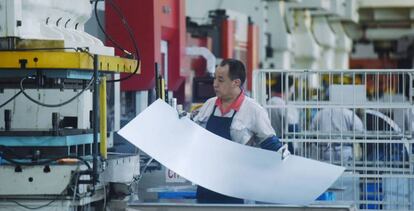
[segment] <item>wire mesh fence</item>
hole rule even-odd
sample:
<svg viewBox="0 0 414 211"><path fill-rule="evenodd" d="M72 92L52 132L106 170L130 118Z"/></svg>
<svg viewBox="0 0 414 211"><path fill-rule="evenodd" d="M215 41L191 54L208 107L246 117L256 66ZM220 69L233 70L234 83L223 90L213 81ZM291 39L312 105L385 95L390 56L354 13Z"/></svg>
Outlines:
<svg viewBox="0 0 414 211"><path fill-rule="evenodd" d="M254 75L252 95L268 112L277 135L288 144L291 152L297 155L329 163L346 167L346 171L342 176L319 200L355 203L360 210L414 210L413 138L414 126L413 91L414 70L287 70L265 70L256 70Z"/></svg>

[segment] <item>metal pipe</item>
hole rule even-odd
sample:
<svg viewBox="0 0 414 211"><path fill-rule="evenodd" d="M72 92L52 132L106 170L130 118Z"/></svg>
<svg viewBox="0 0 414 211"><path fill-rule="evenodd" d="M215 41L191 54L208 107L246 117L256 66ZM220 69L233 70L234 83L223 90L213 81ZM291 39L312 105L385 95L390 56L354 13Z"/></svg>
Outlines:
<svg viewBox="0 0 414 211"><path fill-rule="evenodd" d="M158 70L158 63L155 63L154 69L155 73L155 87L156 99L160 98L160 88L158 78L159 71Z"/></svg>
<svg viewBox="0 0 414 211"><path fill-rule="evenodd" d="M101 77L100 90L99 96L100 94L100 128L100 153L104 160L105 159L107 158L107 135L106 137L107 131L107 119L106 114L107 116L107 112L106 85L106 77L104 76L105 77Z"/></svg>
<svg viewBox="0 0 414 211"><path fill-rule="evenodd" d="M93 151L92 149L93 157L93 183L96 184L98 180L98 167L97 169L98 162L97 158L98 154L98 123L98 102L99 98L98 94L99 88L98 67L98 55L95 54L93 58L93 64L94 71L93 73L94 77L94 81L93 102L93 131Z"/></svg>
<svg viewBox="0 0 414 211"><path fill-rule="evenodd" d="M10 109L5 109L4 112L5 129L5 131L9 131L11 128L11 126L12 114Z"/></svg>
<svg viewBox="0 0 414 211"><path fill-rule="evenodd" d="M58 135L60 120L60 113L58 112L52 112L52 128L55 135Z"/></svg>
<svg viewBox="0 0 414 211"><path fill-rule="evenodd" d="M165 101L166 101L166 96L165 92L166 94L165 87L165 82L164 78L160 75L159 81L160 85L160 98Z"/></svg>

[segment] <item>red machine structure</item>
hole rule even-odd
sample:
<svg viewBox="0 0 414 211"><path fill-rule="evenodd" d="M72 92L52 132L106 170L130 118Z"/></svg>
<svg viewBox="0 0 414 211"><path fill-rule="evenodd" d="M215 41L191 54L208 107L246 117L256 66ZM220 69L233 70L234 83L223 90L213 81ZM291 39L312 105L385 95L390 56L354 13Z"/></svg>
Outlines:
<svg viewBox="0 0 414 211"><path fill-rule="evenodd" d="M247 65L247 82L246 89L251 91L252 71L258 67L258 27L251 22L246 15L240 25L238 18L230 18L227 10L218 10L210 11L211 24L205 25L194 24L185 19L185 0L162 0L152 1L140 0L128 1L112 0L117 4L124 15L137 39L140 51L141 61L141 74L121 83L121 91L142 91L154 89L156 81L155 63L159 64L159 72L166 80L166 89L173 92L174 97L178 98L178 103L184 103L185 96L191 93L185 93L185 78L181 75L188 76L187 71L196 71L193 75L197 78L206 76L206 66L204 61L198 57L193 57L186 61L185 48L189 46L208 47L217 58L234 58L242 60ZM106 32L123 47L130 50L134 48L128 39L124 39L126 31L116 11L110 6L110 2L106 1L105 20ZM121 56L123 52L117 50L116 54ZM240 41L240 37L246 38Z"/></svg>
<svg viewBox="0 0 414 211"><path fill-rule="evenodd" d="M137 39L139 47L142 64L141 69L141 74L121 83L121 91L140 91L153 89L155 86L155 63L160 64L160 73L166 79L167 89L174 92L178 95L184 91L184 78L180 76L180 72L185 54L185 34L186 30L185 21L185 0L161 0L151 1L143 0L125 1L113 0L119 7L127 20ZM125 38L126 31L119 18L115 10L110 6L107 0L105 14L106 25L105 23L107 33L111 35L113 39L118 41L120 45L127 49L133 49L132 44L129 40ZM163 40L167 45L167 51L162 52L161 48ZM116 54L120 55L123 53L117 50ZM113 43L107 43L109 46Z"/></svg>

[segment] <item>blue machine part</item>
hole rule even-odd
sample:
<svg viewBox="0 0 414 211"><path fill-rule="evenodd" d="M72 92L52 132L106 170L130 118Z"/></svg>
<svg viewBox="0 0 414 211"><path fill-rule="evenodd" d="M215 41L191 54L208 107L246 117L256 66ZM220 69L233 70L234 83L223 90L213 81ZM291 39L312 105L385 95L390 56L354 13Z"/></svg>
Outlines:
<svg viewBox="0 0 414 211"><path fill-rule="evenodd" d="M196 192L194 191L186 191L184 192L159 192L158 194L158 198L161 199L195 199L196 197Z"/></svg>
<svg viewBox="0 0 414 211"><path fill-rule="evenodd" d="M376 204L375 202L379 202L383 201L383 195L382 182L372 182L368 183L362 187L361 186L362 190L361 200L373 201L374 203L370 204L370 203L360 205L360 209L373 209L375 210L382 209L382 205L380 204Z"/></svg>
<svg viewBox="0 0 414 211"><path fill-rule="evenodd" d="M70 146L84 144L91 144L93 141L93 134L84 134L80 135L60 136L20 136L22 137L14 136L0 136L0 145L12 147L17 147L34 146L45 147ZM98 136L98 143L99 141L99 134Z"/></svg>
<svg viewBox="0 0 414 211"><path fill-rule="evenodd" d="M334 201L336 200L336 196L334 192L328 191L325 192L319 196L316 200L321 201Z"/></svg>

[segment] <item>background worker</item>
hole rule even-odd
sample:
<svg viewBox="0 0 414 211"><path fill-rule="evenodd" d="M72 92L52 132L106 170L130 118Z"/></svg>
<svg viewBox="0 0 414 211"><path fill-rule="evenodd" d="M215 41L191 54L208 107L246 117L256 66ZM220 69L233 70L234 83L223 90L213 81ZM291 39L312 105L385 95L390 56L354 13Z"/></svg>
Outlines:
<svg viewBox="0 0 414 211"><path fill-rule="evenodd" d="M281 150L285 157L289 154L287 146L282 144L276 136L274 129L272 127L266 110L252 99L246 96L242 87L245 81L246 75L245 66L241 61L233 59L224 59L215 71L214 86L214 90L217 96L207 100L193 119L197 123L216 135L241 144L261 147L261 148L274 151ZM202 187L198 186L196 195L198 203L243 203L243 199L235 198L220 194Z"/></svg>
<svg viewBox="0 0 414 211"><path fill-rule="evenodd" d="M270 116L271 124L279 138L285 138L286 132L299 132L299 111L297 108L289 107L285 108L271 108L269 112ZM288 99L292 97L294 88L293 83L293 79L291 78L288 79L288 90L284 90L285 85L286 81L282 75L278 75L276 78L276 84L271 86L271 97L268 103L270 105L274 105L285 106ZM289 143L288 148L290 152L294 152L294 147L293 143Z"/></svg>
<svg viewBox="0 0 414 211"><path fill-rule="evenodd" d="M347 132L360 132L364 131L364 126L362 121L352 110L345 108L325 108L317 112L311 123L311 130L321 132L324 134L329 134L340 135ZM353 148L352 144L343 144L342 146L339 144L335 144L331 147L330 144L323 148L322 155L324 160L330 160L333 156L334 160L340 160L349 161L353 159Z"/></svg>

